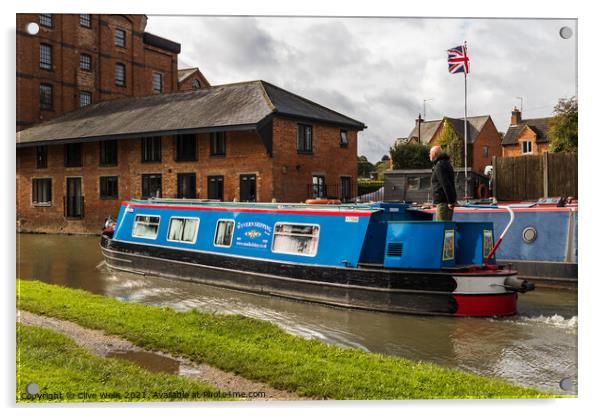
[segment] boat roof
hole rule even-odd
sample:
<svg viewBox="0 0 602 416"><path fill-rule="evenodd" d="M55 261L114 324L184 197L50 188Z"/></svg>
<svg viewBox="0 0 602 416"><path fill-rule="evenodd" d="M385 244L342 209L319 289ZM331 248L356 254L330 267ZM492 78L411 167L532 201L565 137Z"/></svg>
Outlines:
<svg viewBox="0 0 602 416"><path fill-rule="evenodd" d="M150 207L154 206L159 207L173 206L174 208L179 207L196 207L235 209L263 209L272 211L285 210L314 211L318 210L329 211L345 211L374 212L381 211L383 208L376 204L364 203L326 204L284 203L239 202L226 202L213 200L195 199L150 198L152 199L134 199L123 202L123 205L128 205Z"/></svg>

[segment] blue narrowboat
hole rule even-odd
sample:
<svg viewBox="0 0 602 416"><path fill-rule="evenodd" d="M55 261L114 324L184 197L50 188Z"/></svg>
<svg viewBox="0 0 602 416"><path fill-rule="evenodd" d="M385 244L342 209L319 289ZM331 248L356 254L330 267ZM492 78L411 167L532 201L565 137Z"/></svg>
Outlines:
<svg viewBox="0 0 602 416"><path fill-rule="evenodd" d="M516 271L495 264L493 223L489 222L434 222L431 214L402 203L343 204L335 205L218 202L194 200L149 199L123 202L117 220L107 220L101 239L101 248L107 265L113 269L191 280L210 285L343 307L389 312L460 316L500 316L516 314L518 292L530 291L534 286L516 278Z"/></svg>

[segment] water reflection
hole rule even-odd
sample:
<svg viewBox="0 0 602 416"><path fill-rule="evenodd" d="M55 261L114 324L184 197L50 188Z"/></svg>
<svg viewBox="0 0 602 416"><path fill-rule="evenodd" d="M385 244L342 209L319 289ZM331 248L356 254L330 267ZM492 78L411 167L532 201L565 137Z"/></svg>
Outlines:
<svg viewBox="0 0 602 416"><path fill-rule="evenodd" d="M301 336L375 352L432 362L481 374L505 378L513 382L558 391L560 379L567 377L576 378L577 368L577 292L540 290L521 296L519 316L501 319L430 317L399 315L342 309L217 288L184 281L112 271L104 266L96 237L44 235L19 235L17 250L17 275L24 279L36 279L119 298L124 300L170 307L180 310L196 309L221 313L240 314L273 322L290 332Z"/></svg>

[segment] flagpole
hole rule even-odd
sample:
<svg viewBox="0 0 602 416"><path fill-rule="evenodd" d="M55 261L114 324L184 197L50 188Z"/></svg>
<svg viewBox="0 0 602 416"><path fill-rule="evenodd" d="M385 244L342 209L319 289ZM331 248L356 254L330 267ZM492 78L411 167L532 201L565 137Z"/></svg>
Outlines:
<svg viewBox="0 0 602 416"><path fill-rule="evenodd" d="M464 89L465 95L464 118L464 162L465 184L465 197L464 195L465 202L468 198L468 187L467 166L468 156L467 158L468 148L467 143L468 139L467 118L467 79L468 65L466 65L464 72ZM467 56L466 45L466 41L464 44L464 52Z"/></svg>

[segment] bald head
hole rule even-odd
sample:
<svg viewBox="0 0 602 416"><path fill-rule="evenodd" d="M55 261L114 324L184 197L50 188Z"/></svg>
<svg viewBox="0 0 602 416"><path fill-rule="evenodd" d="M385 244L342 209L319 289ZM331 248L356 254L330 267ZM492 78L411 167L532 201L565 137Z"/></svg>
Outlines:
<svg viewBox="0 0 602 416"><path fill-rule="evenodd" d="M442 153L442 149L440 146L436 145L431 148L429 154L429 158L432 162L433 161Z"/></svg>

